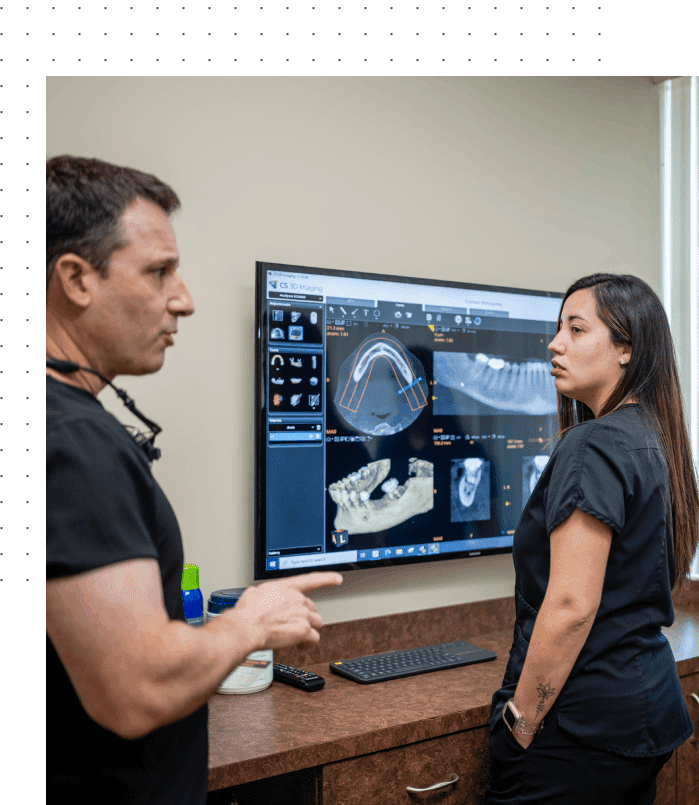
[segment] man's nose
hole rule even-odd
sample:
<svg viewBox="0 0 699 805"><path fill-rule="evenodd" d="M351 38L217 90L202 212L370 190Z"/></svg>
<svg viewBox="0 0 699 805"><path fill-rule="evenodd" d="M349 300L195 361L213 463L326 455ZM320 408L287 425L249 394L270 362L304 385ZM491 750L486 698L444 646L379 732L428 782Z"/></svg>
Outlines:
<svg viewBox="0 0 699 805"><path fill-rule="evenodd" d="M171 310L178 315L185 316L192 315L195 311L193 300L183 280L177 274L178 285L171 300Z"/></svg>

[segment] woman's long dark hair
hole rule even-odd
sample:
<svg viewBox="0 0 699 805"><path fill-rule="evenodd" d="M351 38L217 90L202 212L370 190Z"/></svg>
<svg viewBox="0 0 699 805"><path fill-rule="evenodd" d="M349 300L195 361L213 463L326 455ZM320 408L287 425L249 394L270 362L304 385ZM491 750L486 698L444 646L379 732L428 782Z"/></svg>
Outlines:
<svg viewBox="0 0 699 805"><path fill-rule="evenodd" d="M652 424L662 447L669 474L670 500L665 502L671 512L674 536L675 583L682 584L688 573L699 539L699 497L683 409L682 398L673 343L665 310L655 292L643 281L635 276L597 273L580 279L568 288L562 301L557 330L560 329L563 305L571 294L583 289L591 289L596 301L596 313L609 330L612 343L617 346L631 345L631 357L619 381L598 415L603 417L631 398L638 402L643 416ZM561 433L575 425L595 418L591 408L558 393L558 419Z"/></svg>

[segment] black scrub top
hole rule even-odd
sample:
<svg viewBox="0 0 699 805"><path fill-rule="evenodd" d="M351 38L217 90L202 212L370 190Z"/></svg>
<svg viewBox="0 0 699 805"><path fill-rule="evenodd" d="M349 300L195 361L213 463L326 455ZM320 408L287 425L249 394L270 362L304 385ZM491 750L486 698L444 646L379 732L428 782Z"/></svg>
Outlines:
<svg viewBox="0 0 699 805"><path fill-rule="evenodd" d="M144 453L120 423L88 392L47 377L46 424L47 469L46 506L47 524L46 579L72 576L136 558L156 558L159 565L164 605L170 619L184 621L181 585L183 562L182 538L174 512L152 473ZM208 708L206 704L190 715L133 740L122 738L95 722L86 712L50 638L47 634L46 738L47 748L46 783L49 802L70 801L72 805L92 804L109 805L205 805L208 776Z"/></svg>
<svg viewBox="0 0 699 805"><path fill-rule="evenodd" d="M576 507L610 526L612 540L599 609L589 635L555 703L559 726L584 742L629 757L651 757L663 754L682 744L692 734L692 724L682 693L673 654L660 628L673 624L674 610L671 595L674 568L671 527L662 495L669 495L668 474L663 454L652 427L646 422L638 405L626 404L605 416L573 427L561 437L525 507L514 536L513 556L516 573L515 598L517 612L512 650L501 689L494 696L490 723L501 717L503 704L515 693L538 611L545 595L549 578L551 532L571 515Z"/></svg>

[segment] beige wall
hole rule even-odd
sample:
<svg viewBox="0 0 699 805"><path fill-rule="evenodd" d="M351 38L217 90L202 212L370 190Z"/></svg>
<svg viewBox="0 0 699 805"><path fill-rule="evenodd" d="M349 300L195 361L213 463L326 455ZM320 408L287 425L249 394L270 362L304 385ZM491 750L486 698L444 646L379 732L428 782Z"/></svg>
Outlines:
<svg viewBox="0 0 699 805"><path fill-rule="evenodd" d="M150 171L175 187L184 204L173 219L182 258L182 273L198 306L195 316L181 323L176 347L168 351L165 368L156 376L118 379L145 412L164 428L158 440L164 454L153 470L173 504L183 532L185 560L200 565L202 592L252 582L253 342L255 260L563 291L577 277L600 270L635 273L659 291L659 89L637 78L48 78L47 82L47 153L92 156ZM346 573L343 588L315 596L326 623L513 594L514 576L511 555ZM100 397L106 407L126 422L129 415L108 388Z"/></svg>

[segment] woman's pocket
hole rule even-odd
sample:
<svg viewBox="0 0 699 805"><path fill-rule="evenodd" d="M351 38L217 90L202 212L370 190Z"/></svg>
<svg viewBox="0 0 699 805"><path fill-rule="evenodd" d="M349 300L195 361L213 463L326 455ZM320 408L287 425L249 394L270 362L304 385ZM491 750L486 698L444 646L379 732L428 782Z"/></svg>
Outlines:
<svg viewBox="0 0 699 805"><path fill-rule="evenodd" d="M503 732L506 740L512 750L517 753L524 753L528 750L518 742L514 734L503 723Z"/></svg>
<svg viewBox="0 0 699 805"><path fill-rule="evenodd" d="M511 649L503 680L503 688L518 681L526 658L529 645L525 638L519 624L515 624L513 643Z"/></svg>
<svg viewBox="0 0 699 805"><path fill-rule="evenodd" d="M491 732L491 747L493 747L497 755L511 756L525 753L526 749L519 743L504 722L500 717Z"/></svg>

